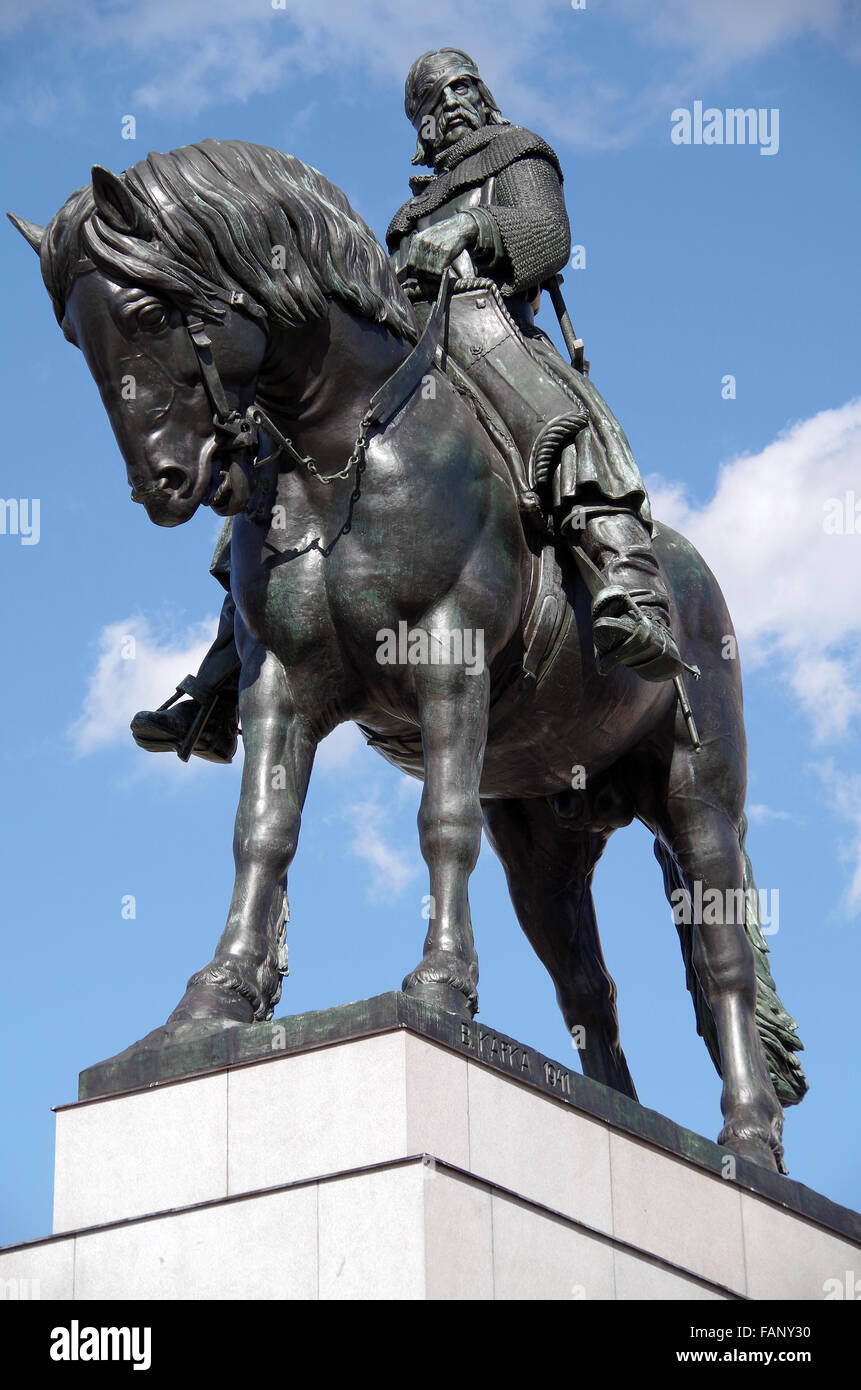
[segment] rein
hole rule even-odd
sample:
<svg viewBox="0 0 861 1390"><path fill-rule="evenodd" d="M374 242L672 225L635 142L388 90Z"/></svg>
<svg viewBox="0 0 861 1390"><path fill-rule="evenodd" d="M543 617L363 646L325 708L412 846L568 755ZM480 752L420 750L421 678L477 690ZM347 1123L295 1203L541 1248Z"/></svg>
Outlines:
<svg viewBox="0 0 861 1390"><path fill-rule="evenodd" d="M213 357L212 344L203 319L197 315L183 314L183 321L198 362L201 379L213 411L213 426L220 441L218 452L229 456L246 450L252 476L265 465L284 455L295 465L303 467L318 481L327 485L347 480L355 468L358 475L363 469L368 434L373 427L385 425L408 398L433 365L445 315L448 293L455 276L448 269L441 279L436 302L416 345L372 397L360 422L353 448L343 468L331 474L321 474L313 458L301 454L258 404L252 403L244 413L230 408L225 389ZM275 443L275 449L263 459L256 458L261 428ZM330 551L333 541L323 548L316 542L309 547ZM259 505L251 515L259 519ZM349 518L339 535L349 528Z"/></svg>

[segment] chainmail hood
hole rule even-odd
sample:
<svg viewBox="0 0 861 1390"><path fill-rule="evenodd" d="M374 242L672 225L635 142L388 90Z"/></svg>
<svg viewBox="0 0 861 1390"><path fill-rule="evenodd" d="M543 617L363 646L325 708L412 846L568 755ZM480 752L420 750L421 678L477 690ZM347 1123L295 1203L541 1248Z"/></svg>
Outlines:
<svg viewBox="0 0 861 1390"><path fill-rule="evenodd" d="M415 176L409 180L414 196L403 205L394 216L387 231L387 244L391 251L403 235L410 233L419 219L441 206L462 190L479 185L517 161L529 157L544 159L552 164L561 183L562 173L558 158L552 148L539 136L522 127L511 125L494 125L471 131L442 153L436 162L434 174Z"/></svg>

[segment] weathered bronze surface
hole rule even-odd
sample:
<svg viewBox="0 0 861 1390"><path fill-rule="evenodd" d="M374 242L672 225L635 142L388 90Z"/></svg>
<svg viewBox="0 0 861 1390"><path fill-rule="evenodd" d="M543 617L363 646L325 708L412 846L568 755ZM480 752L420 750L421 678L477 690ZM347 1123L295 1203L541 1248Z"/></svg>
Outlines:
<svg viewBox="0 0 861 1390"><path fill-rule="evenodd" d="M721 659L731 622L715 578L685 537L654 523L625 435L584 370L565 363L532 321L537 286L564 262L568 244L557 158L539 138L505 123L469 59L446 52L414 64L406 95L423 156L433 158L425 219L411 202L392 221L392 263L337 188L296 158L252 144L209 141L149 157L118 177L99 168L44 229L16 220L35 250L65 336L83 351L118 439L133 497L159 526L178 526L205 505L231 521L216 571L229 589L218 642L198 676L182 684L190 700L141 718L138 741L229 761L235 741L235 662L245 758L235 837L236 882L225 928L212 961L196 973L167 1023L139 1049L271 1019L285 970L286 883L317 743L342 721L355 720L382 756L425 781L418 822L433 908L422 958L403 983L407 994L469 1021L477 1006L478 968L466 891L484 827L505 868L518 920L552 977L587 1077L637 1099L619 1039L614 987L602 958L591 892L592 872L612 831L637 817L650 827L671 899L726 904L726 911L676 916L698 1027L723 1078L721 1143L762 1165L780 1167L782 1110L807 1089L795 1052L801 1047L770 974L745 836L746 759L739 663ZM687 663L703 673L688 695L702 747L698 752L672 682ZM540 186L556 195L531 201L524 189ZM586 587L595 568L604 587Z"/></svg>

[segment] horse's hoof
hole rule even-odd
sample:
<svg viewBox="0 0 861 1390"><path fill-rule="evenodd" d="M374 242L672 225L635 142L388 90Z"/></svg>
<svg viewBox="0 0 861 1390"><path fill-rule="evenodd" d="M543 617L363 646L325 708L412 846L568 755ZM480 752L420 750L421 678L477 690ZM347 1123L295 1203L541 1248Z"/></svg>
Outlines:
<svg viewBox="0 0 861 1390"><path fill-rule="evenodd" d="M403 991L408 994L435 1008L454 1015L465 1021L470 1021L477 1010L461 991L451 986L433 982L421 982Z"/></svg>
<svg viewBox="0 0 861 1390"><path fill-rule="evenodd" d="M478 998L476 989L466 969L458 963L457 958L441 952L438 957L426 957L404 980L402 986L403 992L428 1004L469 1022L478 1010Z"/></svg>
<svg viewBox="0 0 861 1390"><path fill-rule="evenodd" d="M168 1028L184 1023L213 1020L229 1023L251 1024L271 1017L272 1007L280 997L280 973L267 962L260 967L233 957L214 960L190 978L185 994L167 1021ZM266 993L260 992L261 976L265 977Z"/></svg>
<svg viewBox="0 0 861 1390"><path fill-rule="evenodd" d="M786 1174L787 1170L783 1161L783 1148L779 1141L767 1133L748 1130L735 1133L727 1127L718 1137L718 1143L740 1157L777 1173Z"/></svg>
<svg viewBox="0 0 861 1390"><path fill-rule="evenodd" d="M206 1021L247 1024L255 1022L254 1011L249 1001L233 990L224 988L221 984L199 982L190 986L177 1006L168 1018L166 1027L173 1028L182 1024Z"/></svg>

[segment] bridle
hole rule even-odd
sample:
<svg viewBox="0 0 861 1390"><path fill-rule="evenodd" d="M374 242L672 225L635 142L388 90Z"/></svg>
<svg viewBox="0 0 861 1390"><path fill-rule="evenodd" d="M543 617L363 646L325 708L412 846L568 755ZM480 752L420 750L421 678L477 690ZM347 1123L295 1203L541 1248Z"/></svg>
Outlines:
<svg viewBox="0 0 861 1390"><path fill-rule="evenodd" d="M213 426L218 444L215 456L223 458L225 465L214 480L206 505L210 505L236 461L252 483L252 496L246 510L254 520L265 520L267 481L261 470L283 456L309 472L319 482L327 485L347 480L355 468L357 476L347 519L336 537L324 548L316 538L306 549L317 548L327 555L340 535L350 530L353 507L359 496L359 477L364 469L367 437L374 426L384 426L432 369L445 317L449 291L457 278L450 267L441 277L437 298L423 330L413 349L372 397L360 421L352 451L343 468L330 474L321 473L312 457L301 454L256 401L243 412L231 408L214 358L205 320L197 313L179 311L198 365L201 381L213 412ZM222 296L230 306L254 313L246 296L239 290ZM275 449L264 458L257 458L261 430L275 443ZM98 269L93 261L84 257L75 266L75 277Z"/></svg>
<svg viewBox="0 0 861 1390"><path fill-rule="evenodd" d="M331 474L320 473L314 459L301 453L255 401L242 413L230 407L224 385L213 357L212 344L204 319L197 314L182 312L182 319L197 360L201 379L213 411L213 425L218 442L217 455L225 459L226 465L221 471L226 476L235 454L245 455L240 462L253 476L282 455L305 469L319 482L327 484L348 480L353 470L363 469L367 435L373 427L384 425L406 401L418 384L432 368L444 320L449 289L454 279L453 272L447 271L441 278L436 302L419 339L409 354L373 396L360 422L353 449L343 468ZM275 449L263 459L256 458L261 430L275 443ZM248 305L242 293L234 292L229 300L233 306ZM217 479L213 485L213 497L219 486Z"/></svg>
<svg viewBox="0 0 861 1390"><path fill-rule="evenodd" d="M218 442L218 454L230 456L240 451L247 451L246 456L255 470L284 453L296 464L311 466L313 461L296 450L289 438L280 431L257 403L252 403L243 414L230 407L221 377L213 357L211 340L208 334L205 321L197 314L182 313L182 317L188 336L197 359L201 380L213 411L213 424ZM256 459L261 428L276 442L276 449L264 459ZM234 296L234 303L240 303L242 296Z"/></svg>

